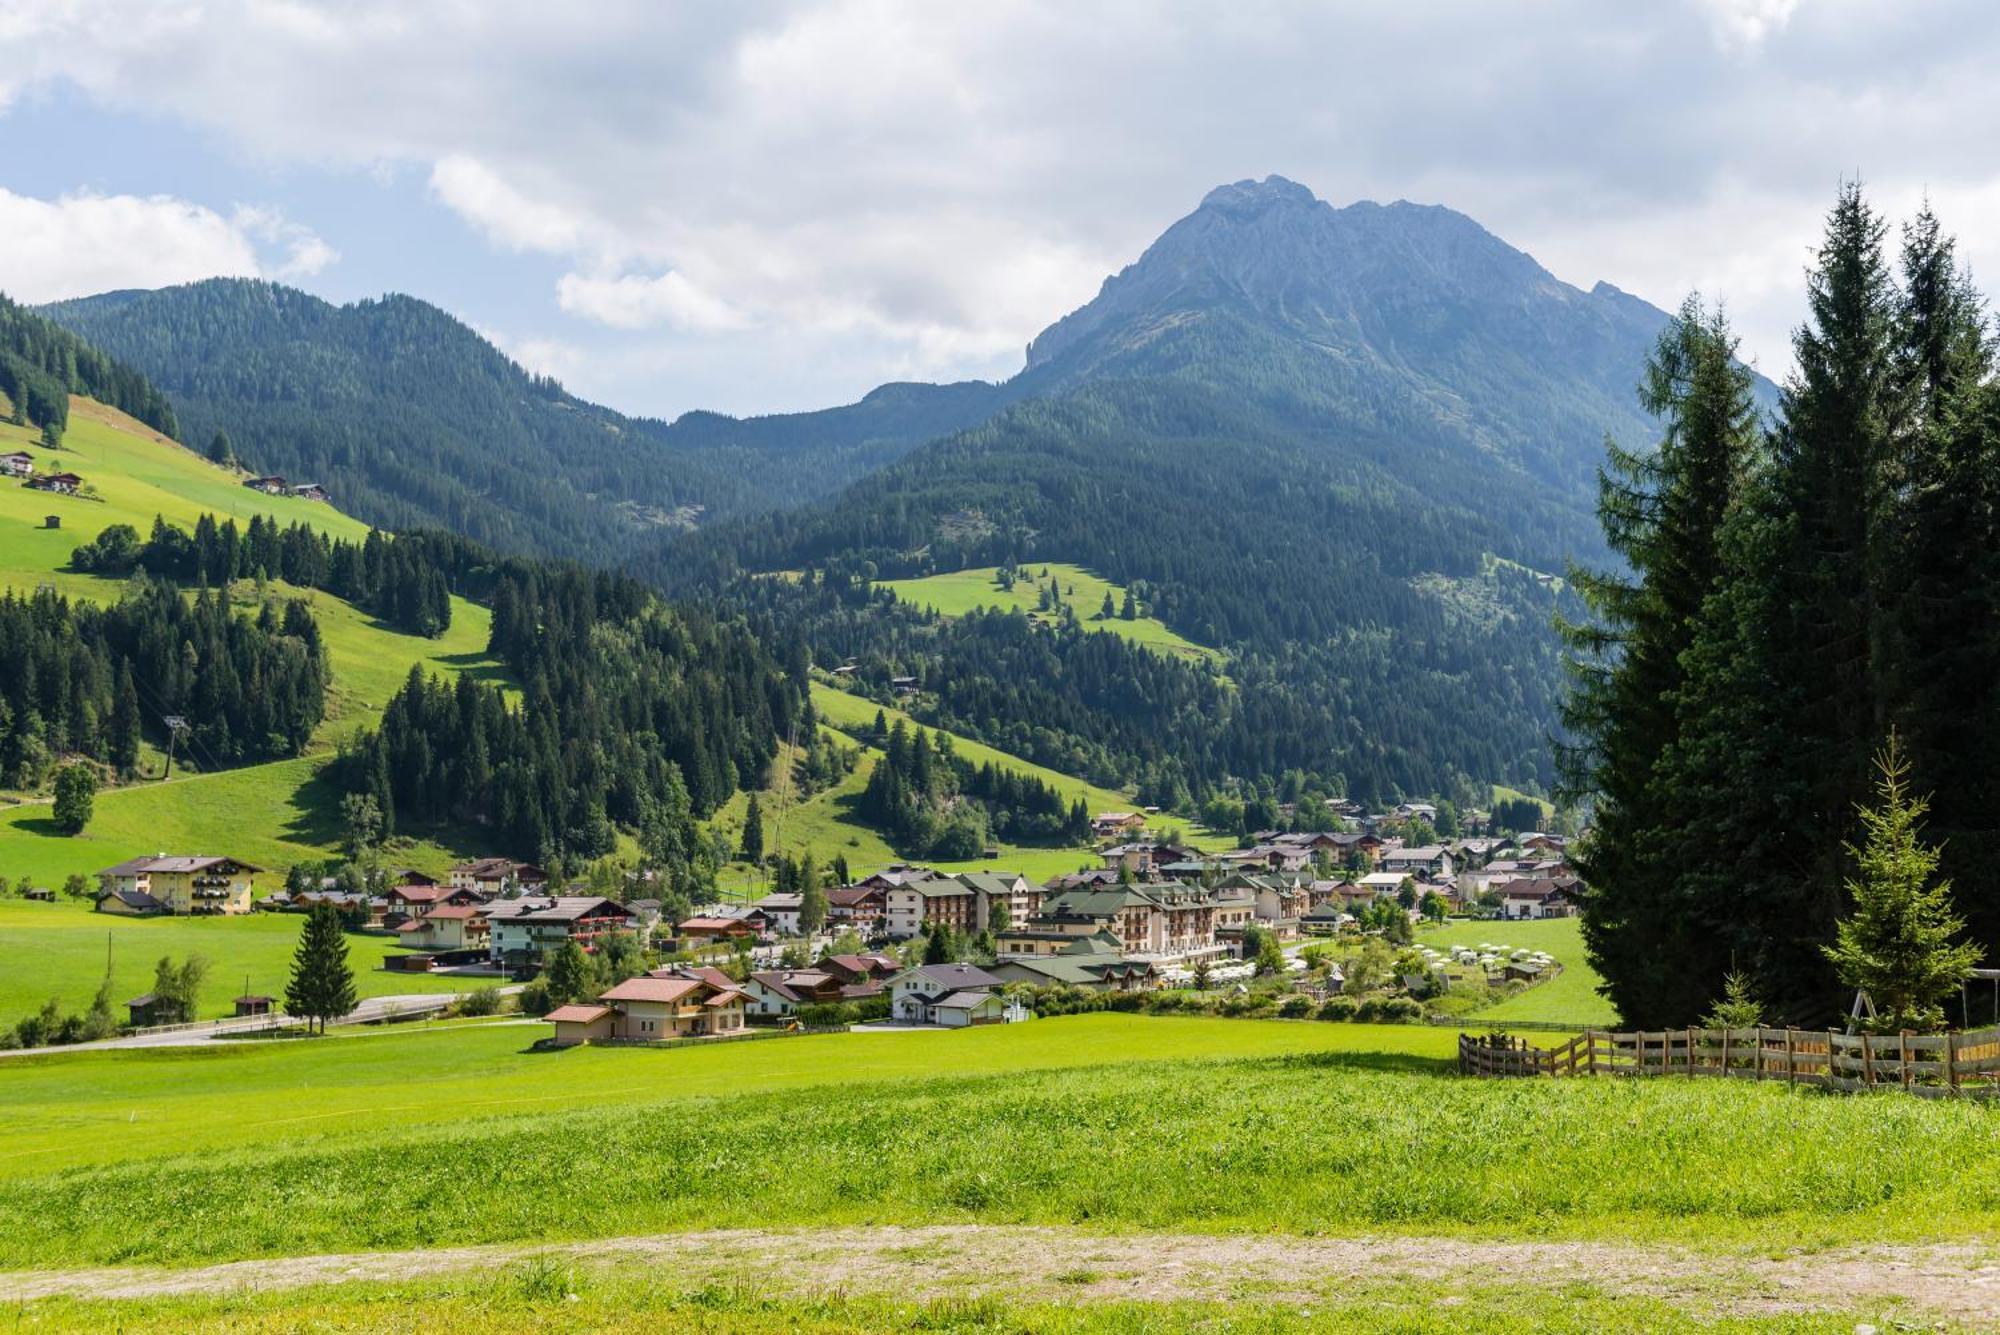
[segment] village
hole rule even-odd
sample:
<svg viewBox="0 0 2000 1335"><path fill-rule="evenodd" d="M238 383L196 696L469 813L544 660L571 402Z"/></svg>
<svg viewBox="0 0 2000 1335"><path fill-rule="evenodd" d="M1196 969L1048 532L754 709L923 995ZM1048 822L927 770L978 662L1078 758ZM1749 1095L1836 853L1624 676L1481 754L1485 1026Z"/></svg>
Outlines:
<svg viewBox="0 0 2000 1335"><path fill-rule="evenodd" d="M1508 923L1575 916L1582 893L1562 836L1538 832L1409 843L1404 832L1430 833L1435 810L1421 803L1341 819L1339 831L1261 832L1236 849L1205 853L1156 830L1157 812L1104 812L1092 819L1098 866L1037 882L1012 871L945 872L896 862L843 885L704 904L670 915L643 876L629 876L624 897L593 893L583 883L555 886L540 866L498 856L462 862L440 879L410 867L376 871L374 890L325 876L256 897L254 878L267 870L227 855L158 854L127 859L96 873L95 910L124 918L332 911L348 931L392 938L385 971L464 978L469 989L508 984L523 1011L550 1024L547 1044L654 1043L861 1024L965 1028L1095 1008L1204 1008L1200 996L1231 1014L1409 1019L1425 1013L1420 1002L1534 985L1560 968L1547 954L1491 944L1442 951L1414 942L1413 927L1454 918ZM248 993L235 1001L238 1017L273 1016L278 1000ZM124 1002L133 1031L156 1022L150 993Z"/></svg>

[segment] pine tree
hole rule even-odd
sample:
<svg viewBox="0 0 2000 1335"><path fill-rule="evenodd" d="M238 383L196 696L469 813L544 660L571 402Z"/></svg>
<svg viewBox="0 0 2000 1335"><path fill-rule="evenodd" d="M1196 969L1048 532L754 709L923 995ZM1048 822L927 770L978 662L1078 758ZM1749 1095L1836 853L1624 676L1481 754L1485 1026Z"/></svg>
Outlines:
<svg viewBox="0 0 2000 1335"><path fill-rule="evenodd" d="M1575 743L1561 755L1570 792L1597 795L1593 838L1577 852L1580 870L1592 889L1583 924L1587 945L1615 1006L1628 1021L1689 1016L1703 997L1682 953L1696 935L1677 902L1675 882L1684 864L1673 833L1680 818L1672 789L1662 781L1655 762L1678 734L1677 700L1684 678L1683 660L1703 606L1725 573L1720 532L1755 444L1756 422L1749 372L1736 361L1736 341L1724 318L1691 296L1661 336L1646 368L1641 401L1663 424L1659 449L1644 455L1611 444L1599 480L1599 512L1608 544L1632 573L1572 572L1576 587L1595 617L1588 623L1559 623L1571 651L1572 686L1563 714Z"/></svg>
<svg viewBox="0 0 2000 1335"><path fill-rule="evenodd" d="M1135 598L1130 588L1125 591L1120 611L1120 618L1128 621L1135 620L1137 616L1137 607Z"/></svg>
<svg viewBox="0 0 2000 1335"><path fill-rule="evenodd" d="M932 924L923 955L923 962L928 965L953 963L954 952L951 929L945 923L939 922Z"/></svg>
<svg viewBox="0 0 2000 1335"><path fill-rule="evenodd" d="M346 1016L359 1003L353 972L348 960L348 947L337 910L331 904L321 903L312 907L302 931L285 994L285 1009L289 1015L307 1020L309 1029L324 1033L327 1020Z"/></svg>
<svg viewBox="0 0 2000 1335"><path fill-rule="evenodd" d="M1911 796L1908 783L1910 765L1894 732L1876 758L1878 804L1858 808L1865 839L1860 847L1846 846L1858 873L1845 884L1853 912L1838 923L1835 944L1823 949L1843 983L1868 994L1876 1013L1868 1025L1878 1032L1935 1031L1944 1027L1944 1000L1956 993L1983 953L1977 945L1952 943L1965 926L1952 907L1950 882L1938 878L1939 852L1920 837L1928 800Z"/></svg>
<svg viewBox="0 0 2000 1335"><path fill-rule="evenodd" d="M1108 588L1105 593L1097 620L1106 621L1113 619L1116 614L1111 593Z"/></svg>
<svg viewBox="0 0 2000 1335"><path fill-rule="evenodd" d="M120 663L118 682L110 721L109 760L122 774L129 775L136 771L140 754L141 732L140 709L132 674L130 659Z"/></svg>
<svg viewBox="0 0 2000 1335"><path fill-rule="evenodd" d="M234 466L235 458L230 441L225 431L218 430L213 437L208 448L207 457L216 464L225 466Z"/></svg>
<svg viewBox="0 0 2000 1335"><path fill-rule="evenodd" d="M761 863L764 855L764 834L760 799L758 794L753 792L750 796L740 843L740 853L743 858L754 863Z"/></svg>

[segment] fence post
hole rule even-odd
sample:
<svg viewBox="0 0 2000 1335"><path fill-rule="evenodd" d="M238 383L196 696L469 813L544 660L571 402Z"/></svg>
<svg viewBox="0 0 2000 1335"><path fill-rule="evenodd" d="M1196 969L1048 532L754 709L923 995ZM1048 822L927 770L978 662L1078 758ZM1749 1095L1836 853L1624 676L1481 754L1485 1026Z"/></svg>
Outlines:
<svg viewBox="0 0 2000 1335"><path fill-rule="evenodd" d="M1721 1074L1726 1080L1730 1075L1730 1029L1726 1026L1722 1029L1721 1054Z"/></svg>
<svg viewBox="0 0 2000 1335"><path fill-rule="evenodd" d="M1909 1041L1913 1031L1906 1028L1901 1031L1900 1043L1901 1084L1907 1091L1913 1083L1913 1072L1911 1068L1911 1055Z"/></svg>
<svg viewBox="0 0 2000 1335"><path fill-rule="evenodd" d="M1872 1043L1869 1035L1865 1032L1860 1034L1864 1085L1871 1090L1875 1087L1876 1079L1874 1064Z"/></svg>
<svg viewBox="0 0 2000 1335"><path fill-rule="evenodd" d="M1835 1060L1837 1031L1830 1028L1827 1032L1827 1082L1829 1087L1833 1087L1833 1081L1837 1078Z"/></svg>
<svg viewBox="0 0 2000 1335"><path fill-rule="evenodd" d="M1786 1073L1788 1084L1795 1084L1797 1079L1796 1060L1796 1029L1788 1025L1785 1032L1785 1055Z"/></svg>
<svg viewBox="0 0 2000 1335"><path fill-rule="evenodd" d="M1955 1032L1947 1032L1945 1039L1945 1070L1947 1085L1955 1096L1959 1091L1959 1080L1956 1061L1959 1034Z"/></svg>
<svg viewBox="0 0 2000 1335"><path fill-rule="evenodd" d="M1687 1059L1687 1074L1691 1077L1696 1074L1696 1031L1693 1026L1689 1026L1686 1031Z"/></svg>

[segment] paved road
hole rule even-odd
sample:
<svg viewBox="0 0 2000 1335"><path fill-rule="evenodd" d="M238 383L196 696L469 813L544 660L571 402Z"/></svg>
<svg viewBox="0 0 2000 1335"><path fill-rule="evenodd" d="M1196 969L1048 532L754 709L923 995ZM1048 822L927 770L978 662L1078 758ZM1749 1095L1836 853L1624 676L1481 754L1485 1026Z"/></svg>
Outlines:
<svg viewBox="0 0 2000 1335"><path fill-rule="evenodd" d="M197 1025L141 1032L116 1038L53 1048L0 1050L0 1058L52 1051L70 1052L110 1049L171 1047L209 1045L227 1042L239 1036L281 1027L291 1022L286 1016L225 1018ZM378 1022L394 1016L415 1016L443 1010L464 993L422 993L371 997L362 1001L351 1014L334 1023L342 1025ZM500 988L503 995L520 991L519 984Z"/></svg>

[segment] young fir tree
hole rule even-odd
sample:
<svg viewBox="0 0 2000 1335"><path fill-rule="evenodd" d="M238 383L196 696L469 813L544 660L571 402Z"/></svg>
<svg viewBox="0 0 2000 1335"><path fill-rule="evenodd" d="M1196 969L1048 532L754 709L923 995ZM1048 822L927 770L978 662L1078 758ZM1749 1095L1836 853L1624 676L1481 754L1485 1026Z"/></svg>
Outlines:
<svg viewBox="0 0 2000 1335"><path fill-rule="evenodd" d="M927 939L923 956L923 963L928 965L951 963L955 954L951 930L945 923L934 923Z"/></svg>
<svg viewBox="0 0 2000 1335"><path fill-rule="evenodd" d="M309 1031L324 1032L328 1020L348 1015L359 1002L338 911L330 904L321 903L312 907L302 931L285 994L285 1010L289 1015L307 1020Z"/></svg>
<svg viewBox="0 0 2000 1335"><path fill-rule="evenodd" d="M1675 898L1675 879L1683 863L1672 834L1679 815L1672 791L1660 782L1654 762L1677 734L1676 700L1683 682L1682 660L1701 609L1724 573L1720 532L1756 442L1751 375L1736 361L1736 341L1723 316L1691 296L1659 339L1646 368L1641 402L1663 425L1658 450L1642 455L1612 444L1599 478L1599 512L1609 548L1623 558L1627 573L1576 571L1572 578L1594 619L1560 626L1571 651L1572 687L1563 710L1574 743L1562 756L1570 791L1597 795L1593 837L1578 853L1579 867L1591 888L1583 926L1590 953L1620 1014L1632 1022L1688 1014L1698 995L1672 941L1687 934Z"/></svg>
<svg viewBox="0 0 2000 1335"><path fill-rule="evenodd" d="M1835 944L1824 948L1842 983L1867 993L1875 1012L1868 1026L1877 1032L1936 1031L1945 1025L1943 1002L1958 990L1983 953L1974 943L1954 944L1965 923L1953 910L1950 881L1938 878L1939 853L1920 837L1928 800L1911 796L1907 779L1911 768L1893 731L1876 759L1878 803L1858 808L1865 838L1859 847L1847 846L1858 872L1846 885L1853 912L1838 923Z"/></svg>

